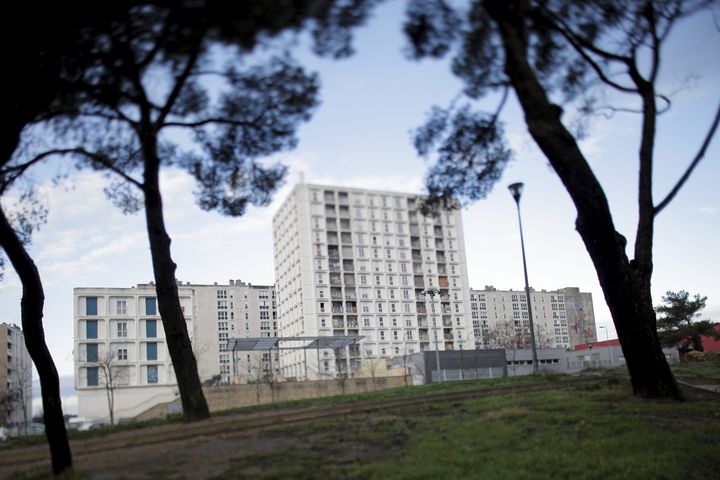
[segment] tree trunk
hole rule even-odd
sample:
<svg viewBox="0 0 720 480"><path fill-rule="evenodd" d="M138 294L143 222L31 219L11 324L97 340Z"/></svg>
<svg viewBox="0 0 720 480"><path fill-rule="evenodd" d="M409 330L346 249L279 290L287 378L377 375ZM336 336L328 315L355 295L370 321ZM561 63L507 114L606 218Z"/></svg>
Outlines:
<svg viewBox="0 0 720 480"><path fill-rule="evenodd" d="M144 178L144 195L146 219L159 309L166 337L167 344L174 368L182 404L185 421L195 421L210 418L209 409L201 387L197 365L180 303L175 275L176 265L172 260L170 248L171 240L165 228L161 196L159 186L160 161L157 154L155 138L143 140L143 152L145 165Z"/></svg>
<svg viewBox="0 0 720 480"><path fill-rule="evenodd" d="M72 470L72 458L65 425L61 402L58 373L45 341L42 321L44 302L44 294L41 280L36 266L6 217L4 212L0 207L0 243L18 275L23 286L23 294L21 302L21 317L26 346L38 372L40 380L46 437L49 445L53 472L57 475L66 470Z"/></svg>
<svg viewBox="0 0 720 480"><path fill-rule="evenodd" d="M520 102L530 134L553 166L575 204L577 211L576 227L594 264L607 304L610 309L630 374L634 393L646 398L663 397L681 399L680 392L662 351L656 332L656 319L650 294L650 276L635 269L625 253L626 241L615 229L605 194L574 139L561 122L562 108L551 103L529 64L521 2L508 2L493 0L485 3L487 11L497 24L505 52L505 70ZM645 262L650 262L652 251L645 251Z"/></svg>

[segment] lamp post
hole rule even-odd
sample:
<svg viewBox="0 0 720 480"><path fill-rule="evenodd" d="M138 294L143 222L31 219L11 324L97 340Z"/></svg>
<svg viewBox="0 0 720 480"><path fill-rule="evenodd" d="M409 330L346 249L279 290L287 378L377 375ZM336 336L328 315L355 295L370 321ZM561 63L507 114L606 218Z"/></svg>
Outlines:
<svg viewBox="0 0 720 480"><path fill-rule="evenodd" d="M431 299L431 306L433 322L433 326L435 339L435 351L436 361L437 379L437 383L442 383L440 367L439 348L436 317L435 310L434 301L434 297L440 294L439 290L435 289L427 289L423 291L423 295L429 295Z"/></svg>
<svg viewBox="0 0 720 480"><path fill-rule="evenodd" d="M539 371L536 346L530 294L524 245L524 241L520 209L520 200L524 185L523 183L518 182L510 185L508 187L516 203L517 209L520 234L523 265L525 284L525 289L528 306L528 311L532 351L533 373L534 375L538 375Z"/></svg>
<svg viewBox="0 0 720 480"><path fill-rule="evenodd" d="M605 329L606 335L606 345L608 349L609 365L609 366L613 366L612 356L612 352L611 347L609 343L609 335L608 330L606 326L600 326L597 328L604 329Z"/></svg>

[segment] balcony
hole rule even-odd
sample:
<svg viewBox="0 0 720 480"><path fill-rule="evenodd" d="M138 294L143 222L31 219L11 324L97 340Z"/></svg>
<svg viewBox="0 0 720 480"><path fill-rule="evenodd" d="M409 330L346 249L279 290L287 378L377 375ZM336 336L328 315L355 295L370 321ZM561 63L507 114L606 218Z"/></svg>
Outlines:
<svg viewBox="0 0 720 480"><path fill-rule="evenodd" d="M416 310L418 314L427 314L427 309L424 303L416 303Z"/></svg>
<svg viewBox="0 0 720 480"><path fill-rule="evenodd" d="M436 225L435 227L434 225L434 235L437 237L442 237L443 234L442 227Z"/></svg>
<svg viewBox="0 0 720 480"><path fill-rule="evenodd" d="M330 273L330 285L334 286L338 286L342 285L341 278L339 274L335 273Z"/></svg>
<svg viewBox="0 0 720 480"><path fill-rule="evenodd" d="M346 230L346 231L351 229L351 224L349 219L342 218L340 221L340 229L342 230Z"/></svg>
<svg viewBox="0 0 720 480"><path fill-rule="evenodd" d="M452 323L451 319L447 318L443 318L442 323L444 327L452 327Z"/></svg>
<svg viewBox="0 0 720 480"><path fill-rule="evenodd" d="M334 218L327 218L326 221L326 229L329 230L337 230L337 226L336 219Z"/></svg>
<svg viewBox="0 0 720 480"><path fill-rule="evenodd" d="M343 270L349 272L353 272L354 270L354 264L352 260L343 260L342 264Z"/></svg>
<svg viewBox="0 0 720 480"><path fill-rule="evenodd" d="M330 261L329 264L329 270L332 272L340 272L341 270L341 266L340 262L336 261Z"/></svg>
<svg viewBox="0 0 720 480"><path fill-rule="evenodd" d="M333 317L332 324L333 324L333 328L344 328L344 322L342 317L336 318L337 317Z"/></svg>
<svg viewBox="0 0 720 480"><path fill-rule="evenodd" d="M356 302L353 302L349 301L345 303L345 312L348 313L353 313L353 314L357 313L357 306Z"/></svg>
<svg viewBox="0 0 720 480"><path fill-rule="evenodd" d="M346 245L348 244L352 244L352 237L350 233L346 232L341 232L341 242Z"/></svg>
<svg viewBox="0 0 720 480"><path fill-rule="evenodd" d="M349 274L347 273L343 275L344 286L349 287L354 287L355 285L355 278L354 274Z"/></svg>

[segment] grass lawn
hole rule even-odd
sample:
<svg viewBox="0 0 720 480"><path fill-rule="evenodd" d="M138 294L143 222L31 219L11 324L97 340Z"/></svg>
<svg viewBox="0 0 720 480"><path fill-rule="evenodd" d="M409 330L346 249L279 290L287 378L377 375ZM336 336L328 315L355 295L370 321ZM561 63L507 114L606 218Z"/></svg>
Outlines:
<svg viewBox="0 0 720 480"><path fill-rule="evenodd" d="M514 377L508 377L460 382L453 382L396 388L365 393L343 395L282 402L237 408L213 413L212 416L219 416L250 413L290 408L303 408L352 403L364 401L391 399L398 399L450 392L456 392L551 381L559 381L573 378L567 375L544 375L539 377L526 376ZM78 440L102 437L119 432L131 430L137 430L149 427L182 422L182 414L176 414L163 418L101 427L85 431L69 430L68 435L71 440ZM0 444L1 449L42 444L46 442L45 434L14 438Z"/></svg>
<svg viewBox="0 0 720 480"><path fill-rule="evenodd" d="M269 453L247 453L230 460L227 470L216 479L347 478L408 479L423 478L445 479L462 478L502 479L661 479L716 478L720 468L720 403L716 395L687 392L687 402L640 400L632 397L627 381L607 378L599 383L549 391L498 396L466 401L434 403L370 414L349 415L341 419L325 419L290 428L265 431L266 440L281 439L286 448Z"/></svg>
<svg viewBox="0 0 720 480"><path fill-rule="evenodd" d="M720 362L714 361L704 361L700 362L691 362L671 365L674 374L679 378L694 384L716 384L720 383Z"/></svg>

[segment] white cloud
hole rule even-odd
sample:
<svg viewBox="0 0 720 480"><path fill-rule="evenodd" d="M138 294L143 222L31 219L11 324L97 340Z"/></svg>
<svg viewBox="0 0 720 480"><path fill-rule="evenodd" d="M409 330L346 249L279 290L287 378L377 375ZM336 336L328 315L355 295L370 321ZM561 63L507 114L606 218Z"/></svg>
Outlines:
<svg viewBox="0 0 720 480"><path fill-rule="evenodd" d="M717 207L703 206L697 209L698 212L706 214L711 215L715 214L717 211Z"/></svg>

